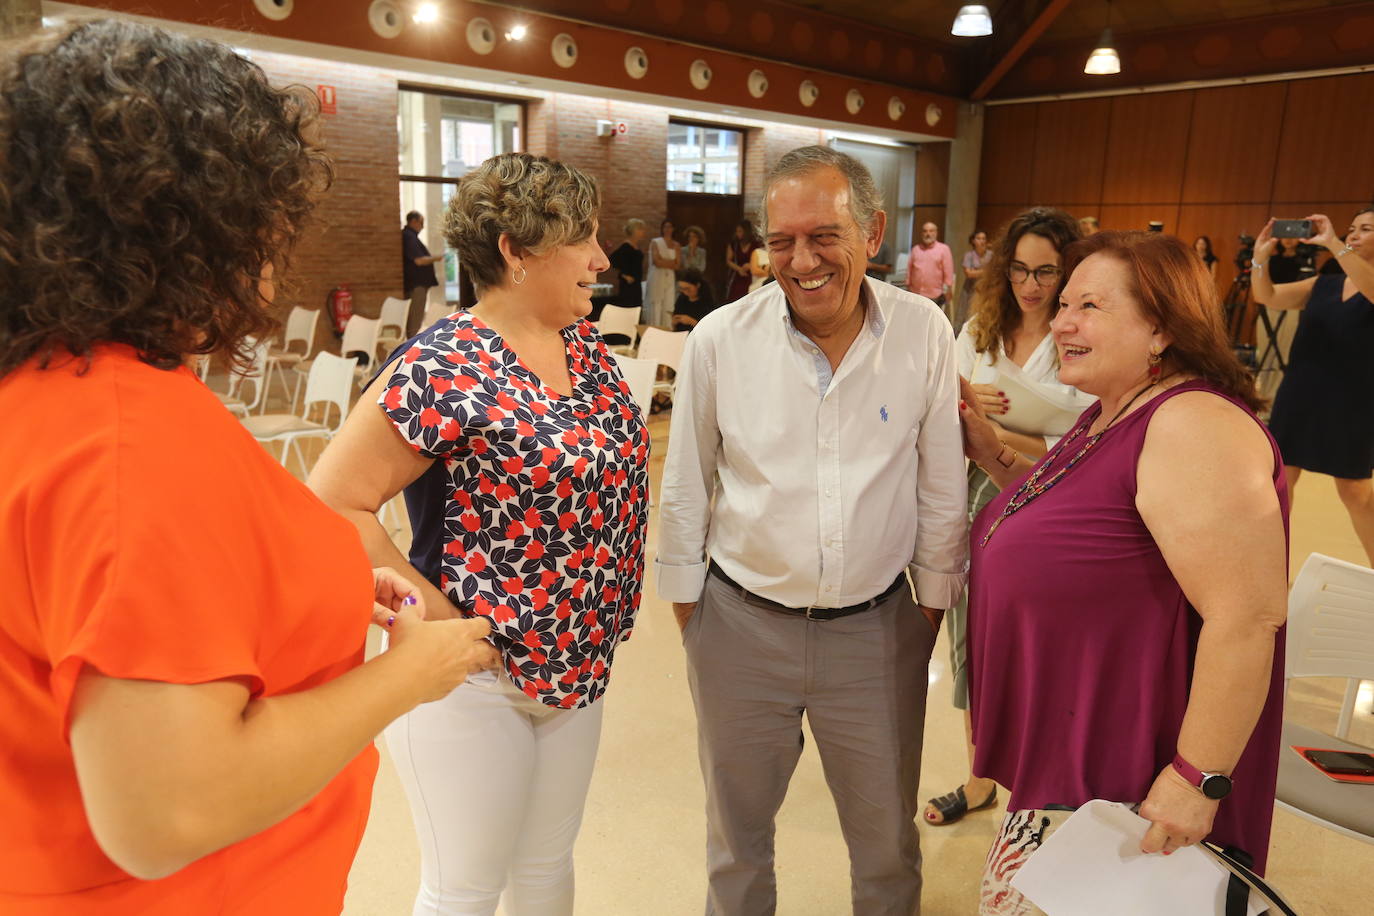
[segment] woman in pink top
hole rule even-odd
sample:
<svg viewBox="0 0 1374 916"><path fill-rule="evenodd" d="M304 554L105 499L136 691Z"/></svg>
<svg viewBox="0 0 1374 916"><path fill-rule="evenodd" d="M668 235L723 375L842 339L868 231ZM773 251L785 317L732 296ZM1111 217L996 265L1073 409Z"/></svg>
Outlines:
<svg viewBox="0 0 1374 916"><path fill-rule="evenodd" d="M1144 233L1100 233L1066 249L1068 278L1052 328L1061 361L1060 380L1099 398L1055 448L1035 463L999 443L970 390L961 409L970 455L1003 489L972 525L969 660L976 772L1011 788L1008 814L988 859L982 886L982 914L1039 913L1008 884L1015 871L1072 809L1094 798L1140 805L1142 852L1166 854L1205 839L1246 850L1262 872L1267 853L1279 751L1286 586L1288 494L1279 450L1253 412L1262 402L1227 342L1209 275L1188 246L1174 237Z"/></svg>

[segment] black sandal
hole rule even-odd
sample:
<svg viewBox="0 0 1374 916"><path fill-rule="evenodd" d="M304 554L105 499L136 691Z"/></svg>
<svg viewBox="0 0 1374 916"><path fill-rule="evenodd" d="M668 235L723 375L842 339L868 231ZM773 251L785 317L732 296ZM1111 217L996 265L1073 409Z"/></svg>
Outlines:
<svg viewBox="0 0 1374 916"><path fill-rule="evenodd" d="M953 792L929 800L928 804L941 815L942 820L938 822L925 818L925 822L931 826L945 826L956 822L972 811L983 810L996 804L997 798L996 786L983 802L974 807L970 807L962 784Z"/></svg>

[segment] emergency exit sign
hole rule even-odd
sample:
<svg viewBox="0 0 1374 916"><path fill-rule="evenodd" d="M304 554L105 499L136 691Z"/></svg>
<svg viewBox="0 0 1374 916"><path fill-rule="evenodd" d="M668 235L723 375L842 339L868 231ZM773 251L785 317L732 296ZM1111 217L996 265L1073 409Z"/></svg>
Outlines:
<svg viewBox="0 0 1374 916"><path fill-rule="evenodd" d="M317 95L320 105L321 112L325 114L337 114L337 98L335 86L321 84L317 86Z"/></svg>

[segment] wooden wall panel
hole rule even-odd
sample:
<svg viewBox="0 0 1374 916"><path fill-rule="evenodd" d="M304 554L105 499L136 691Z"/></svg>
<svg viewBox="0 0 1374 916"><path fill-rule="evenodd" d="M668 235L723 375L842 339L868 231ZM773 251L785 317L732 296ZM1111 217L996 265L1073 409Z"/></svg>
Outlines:
<svg viewBox="0 0 1374 916"><path fill-rule="evenodd" d="M1097 205L1101 200L1103 168L1112 101L1109 97L1041 104L1035 134L1033 169L1030 185L1031 202L1061 205Z"/></svg>
<svg viewBox="0 0 1374 916"><path fill-rule="evenodd" d="M1158 220L1164 223L1166 233L1176 234L1178 229L1179 213L1179 205L1175 202L1148 204L1121 204L1103 203L1098 216L1102 229L1127 231L1132 230L1147 230L1151 220Z"/></svg>
<svg viewBox="0 0 1374 916"><path fill-rule="evenodd" d="M917 205L937 205L942 206L947 203L949 167L952 143L927 143L921 145L916 158L916 185L915 192Z"/></svg>
<svg viewBox="0 0 1374 916"><path fill-rule="evenodd" d="M1285 99L1289 83L1276 82L1218 88L1197 91L1189 131L1189 146L1181 200L1195 203L1256 202L1269 201L1276 166L1279 130L1285 115Z"/></svg>
<svg viewBox="0 0 1374 916"><path fill-rule="evenodd" d="M1234 263L1239 250L1238 234L1243 233L1254 237L1269 217L1268 203L1250 204L1194 204L1186 203L1180 206L1179 222L1176 234L1190 244L1200 235L1207 235L1212 242L1214 254L1219 258L1216 275L1219 295L1224 295L1236 274Z"/></svg>
<svg viewBox="0 0 1374 916"><path fill-rule="evenodd" d="M1280 201L1323 200L1369 200L1374 193L1374 181L1369 170L1369 156L1374 144L1374 72L1291 82L1278 149L1278 160L1282 164L1273 187L1273 200Z"/></svg>
<svg viewBox="0 0 1374 916"><path fill-rule="evenodd" d="M999 237L1006 224L1026 207L1019 205L981 205L978 210L976 227L988 233L990 243Z"/></svg>
<svg viewBox="0 0 1374 916"><path fill-rule="evenodd" d="M1016 204L1028 199L1037 115L1039 104L990 107L986 110L980 174L980 202L987 204Z"/></svg>
<svg viewBox="0 0 1374 916"><path fill-rule="evenodd" d="M1112 103L1102 195L1103 202L1141 203L1176 202L1182 189L1188 143L1189 127L1196 92L1171 92L1115 97Z"/></svg>

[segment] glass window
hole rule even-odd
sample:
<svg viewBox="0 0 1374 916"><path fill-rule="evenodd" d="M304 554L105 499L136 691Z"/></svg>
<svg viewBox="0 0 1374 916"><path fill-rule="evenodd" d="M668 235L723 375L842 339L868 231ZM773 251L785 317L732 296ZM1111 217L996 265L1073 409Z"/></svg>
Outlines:
<svg viewBox="0 0 1374 916"><path fill-rule="evenodd" d="M667 145L667 190L725 194L741 194L741 166L743 143L743 132L733 129L674 122L670 122Z"/></svg>
<svg viewBox="0 0 1374 916"><path fill-rule="evenodd" d="M469 97L401 88L398 100L400 214L417 211L425 217L425 226L419 236L431 253L445 252L444 262L435 266L449 302L459 301L457 253L447 249L442 235L443 213L457 187L456 180L493 155L523 149L521 103Z"/></svg>

